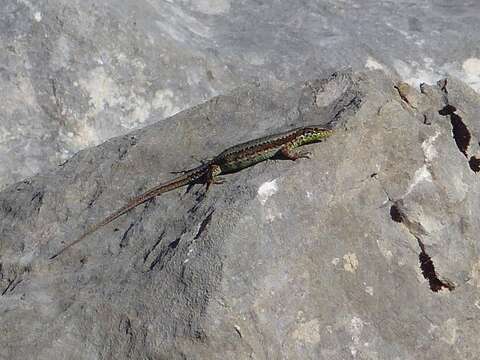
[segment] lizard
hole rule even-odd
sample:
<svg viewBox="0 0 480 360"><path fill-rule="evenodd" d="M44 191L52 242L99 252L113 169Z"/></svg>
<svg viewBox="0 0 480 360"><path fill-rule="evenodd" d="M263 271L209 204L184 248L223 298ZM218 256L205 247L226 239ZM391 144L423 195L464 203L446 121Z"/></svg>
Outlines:
<svg viewBox="0 0 480 360"><path fill-rule="evenodd" d="M219 184L224 181L218 176L225 174L234 173L263 161L277 157L281 157L291 160L296 160L302 158L309 158L310 153L299 151L295 148L308 144L319 142L332 135L333 131L332 127L327 125L309 125L251 140L228 148L212 159L194 168L181 172L184 174L169 181L156 186L131 200L124 206L94 225L76 240L64 247L50 258L50 260L55 258L100 228L108 224L143 203L162 194L184 186L202 182L206 184L206 193L212 184Z"/></svg>

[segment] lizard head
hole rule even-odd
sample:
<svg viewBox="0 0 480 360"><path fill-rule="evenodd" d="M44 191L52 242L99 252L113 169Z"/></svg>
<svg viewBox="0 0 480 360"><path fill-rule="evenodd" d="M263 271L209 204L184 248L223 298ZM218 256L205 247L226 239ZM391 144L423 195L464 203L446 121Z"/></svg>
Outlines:
<svg viewBox="0 0 480 360"><path fill-rule="evenodd" d="M332 135L333 133L333 129L332 129L327 126L321 126L313 125L311 126L307 126L301 129L301 136L303 139L302 143L303 142L304 144L321 141L322 140Z"/></svg>

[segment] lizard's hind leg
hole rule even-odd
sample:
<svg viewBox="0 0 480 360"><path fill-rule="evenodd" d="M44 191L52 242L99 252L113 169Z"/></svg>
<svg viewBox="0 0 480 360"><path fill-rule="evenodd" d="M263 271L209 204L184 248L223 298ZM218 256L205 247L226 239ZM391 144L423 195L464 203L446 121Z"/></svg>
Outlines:
<svg viewBox="0 0 480 360"><path fill-rule="evenodd" d="M211 165L209 171L207 175L206 184L206 191L207 193L209 189L212 184L221 184L225 181L217 175L221 174L221 168L217 165Z"/></svg>

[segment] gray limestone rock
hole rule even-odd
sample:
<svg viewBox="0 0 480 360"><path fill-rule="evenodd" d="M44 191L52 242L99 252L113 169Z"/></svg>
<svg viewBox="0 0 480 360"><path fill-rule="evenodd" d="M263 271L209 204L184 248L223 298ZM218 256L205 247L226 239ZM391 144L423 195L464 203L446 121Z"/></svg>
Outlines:
<svg viewBox="0 0 480 360"><path fill-rule="evenodd" d="M169 119L78 153L60 168L9 186L0 195L0 357L7 359L454 359L479 358L480 309L479 188L477 157L479 148L478 95L459 81L451 78L416 90L379 71L360 73L344 71L279 90L261 85L249 85L182 112ZM175 190L139 207L90 235L87 239L51 262L48 257L83 233L87 227L123 205L131 197L173 176L169 172L187 169L237 143L303 124L333 122L337 132L323 143L307 146L312 153L311 160L265 162L225 177L225 184L214 186L205 196L203 186Z"/></svg>
<svg viewBox="0 0 480 360"><path fill-rule="evenodd" d="M260 81L279 91L293 83L316 77L321 71L349 67L359 70L380 69L390 74L396 74L411 85L426 81L433 82L448 75L454 75L480 91L480 1L428 0L422 1L322 0L301 2L245 0L184 0L170 1L134 0L0 0L0 188L61 164L80 150L155 122L245 84Z"/></svg>

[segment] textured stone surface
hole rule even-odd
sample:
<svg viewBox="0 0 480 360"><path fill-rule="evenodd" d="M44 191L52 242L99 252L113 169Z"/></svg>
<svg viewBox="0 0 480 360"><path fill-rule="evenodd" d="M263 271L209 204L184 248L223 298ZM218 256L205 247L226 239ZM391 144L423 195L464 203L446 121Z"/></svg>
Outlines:
<svg viewBox="0 0 480 360"><path fill-rule="evenodd" d="M262 86L244 87L183 112L169 119L79 153L58 170L15 184L0 193L0 346L4 359L392 359L471 359L479 357L480 308L479 181L470 157L478 155L480 98L473 90L453 79L416 90L378 72L356 74L340 73L325 80L313 80L279 92ZM310 146L311 160L265 162L226 177L224 185L214 186L205 197L202 186L170 192L116 220L52 262L48 257L81 234L90 225L122 205L128 198L172 176L169 171L186 169L234 144L282 129L306 123L324 123L332 120L337 126L336 134L323 143Z"/></svg>
<svg viewBox="0 0 480 360"><path fill-rule="evenodd" d="M480 85L480 1L405 1L330 0L299 2L292 6L291 1L259 1L201 0L189 1L113 0L102 2L87 0L1 0L0 5L0 137L0 187L60 164L79 150L154 122L252 81L268 82L277 90L296 82L316 77L321 71L345 67L379 69L398 75L409 83L434 82L448 73L464 80L478 90Z"/></svg>

